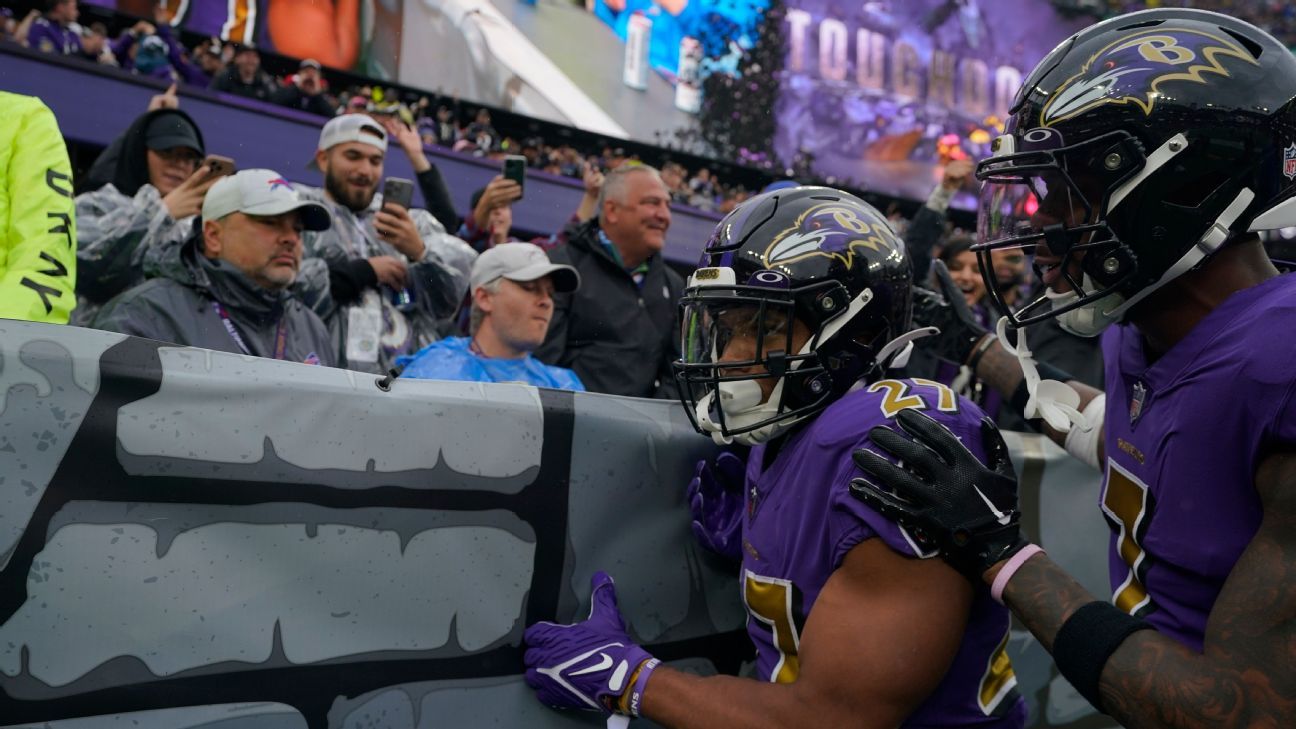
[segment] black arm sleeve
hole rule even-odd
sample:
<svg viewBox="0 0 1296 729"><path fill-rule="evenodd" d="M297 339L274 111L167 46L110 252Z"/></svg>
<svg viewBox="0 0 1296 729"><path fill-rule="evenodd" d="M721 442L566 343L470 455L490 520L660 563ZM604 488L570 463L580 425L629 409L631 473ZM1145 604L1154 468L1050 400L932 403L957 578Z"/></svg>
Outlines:
<svg viewBox="0 0 1296 729"><path fill-rule="evenodd" d="M459 229L460 221L455 212L445 180L434 162L429 169L417 174L417 181L429 213L445 227L446 231L452 235Z"/></svg>
<svg viewBox="0 0 1296 729"><path fill-rule="evenodd" d="M933 210L925 205L920 208L908 227L905 237L905 243L912 262L914 281L920 285L926 285L932 258L932 252L944 229L945 214Z"/></svg>
<svg viewBox="0 0 1296 729"><path fill-rule="evenodd" d="M338 262L332 261L328 262L331 294L335 303L340 306L352 304L359 300L366 288L377 288L377 276L372 266L366 259L356 258Z"/></svg>

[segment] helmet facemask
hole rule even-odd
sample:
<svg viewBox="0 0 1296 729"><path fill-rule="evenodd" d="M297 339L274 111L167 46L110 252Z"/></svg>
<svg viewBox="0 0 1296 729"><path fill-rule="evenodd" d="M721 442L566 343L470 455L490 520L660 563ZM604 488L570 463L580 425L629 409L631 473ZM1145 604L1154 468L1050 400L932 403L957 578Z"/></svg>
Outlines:
<svg viewBox="0 0 1296 729"><path fill-rule="evenodd" d="M1077 322L1077 329L1088 329L1081 322L1092 318L1092 313L1111 303L1137 272L1137 257L1114 230L1107 215L1113 197L1142 167L1145 160L1138 142L1125 132L1113 132L1066 147L1056 129L1034 129L1018 138L1008 134L996 141L997 154L978 165L977 176L983 183L979 201L977 245L974 245L991 300L1015 329L1058 316L1063 326ZM1035 254L1051 265L1043 267L1036 262L1036 275L1048 282L1063 280L1070 290L1060 295L1047 286L1043 295L1014 311L995 284L992 250L1020 249L1024 254ZM1096 334L1098 330L1074 332L1088 337ZM1025 151L1013 149L1019 140Z"/></svg>
<svg viewBox="0 0 1296 729"><path fill-rule="evenodd" d="M795 288L778 288L789 281L775 272L763 272L775 286L735 285L732 269L701 269L690 282L681 303L682 322L681 361L675 365L681 400L695 427L721 444L736 442L749 446L765 442L824 409L859 379L877 378L888 362L897 360L909 349L890 345L897 335L891 330L859 334L849 326L872 300L872 291L866 290L852 300L842 285L830 279Z"/></svg>

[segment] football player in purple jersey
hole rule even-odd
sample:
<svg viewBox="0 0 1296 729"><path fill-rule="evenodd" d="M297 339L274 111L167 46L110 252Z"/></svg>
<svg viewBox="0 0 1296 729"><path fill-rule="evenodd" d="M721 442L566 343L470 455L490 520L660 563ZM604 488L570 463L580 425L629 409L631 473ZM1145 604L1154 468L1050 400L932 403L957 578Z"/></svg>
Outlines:
<svg viewBox="0 0 1296 729"><path fill-rule="evenodd" d="M1296 343L1296 279L1277 274L1255 233L1296 225L1296 57L1266 32L1224 15L1185 9L1157 9L1109 19L1066 40L1029 75L993 155L981 163L980 255L988 281L991 250L1033 250L1046 296L1015 312L999 307L1019 339L1003 347L961 313L957 296L940 308L943 350L1010 396L1068 451L1106 473L1098 504L1110 525L1111 600L1097 600L998 516L1016 508L1012 476L968 461L954 433L916 414L904 413L899 424L913 440L879 431L857 458L866 476L854 486L862 501L929 537L977 585L988 584L1052 653L1060 670L1091 703L1129 728L1296 727ZM1103 336L1107 383L1101 393L1033 361L1026 342L1030 324L1050 318L1080 336ZM879 452L904 461L900 469Z"/></svg>
<svg viewBox="0 0 1296 729"><path fill-rule="evenodd" d="M853 450L870 447L868 432L908 409L921 409L964 437L979 458L1012 472L1002 440L981 448L988 421L977 407L938 382L888 378L888 369L902 364L919 332L910 331L911 267L903 244L880 213L856 197L826 187L802 187L769 192L743 203L719 223L682 298L682 360L675 365L682 399L697 429L720 443L753 446L745 467L732 455L721 456L714 469L703 466L689 492L702 544L741 561L740 588L749 613L748 632L758 651L754 677L700 676L666 667L631 639L618 611L610 577L596 574L590 618L572 625L537 623L526 630L527 683L551 706L645 716L667 727L776 727L807 726L1020 728L1026 715L1007 653L1008 611L993 602L985 585L972 585L935 556L924 536L899 527L850 495Z"/></svg>

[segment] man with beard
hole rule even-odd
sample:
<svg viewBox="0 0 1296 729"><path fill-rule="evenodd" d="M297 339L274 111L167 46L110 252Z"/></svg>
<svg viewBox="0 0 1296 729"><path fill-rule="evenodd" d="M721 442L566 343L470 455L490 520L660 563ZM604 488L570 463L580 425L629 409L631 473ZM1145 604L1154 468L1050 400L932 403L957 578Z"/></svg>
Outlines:
<svg viewBox="0 0 1296 729"><path fill-rule="evenodd" d="M388 139L384 126L364 114L335 117L324 126L313 162L325 175L324 189L299 187L302 197L326 203L337 222L330 230L305 235L306 255L323 258L329 265L332 300L321 307L343 367L385 374L399 355L410 354L438 339L438 322L452 316L466 292L470 269L476 254L465 242L446 233L445 228L427 211L384 202L377 190L382 179Z"/></svg>

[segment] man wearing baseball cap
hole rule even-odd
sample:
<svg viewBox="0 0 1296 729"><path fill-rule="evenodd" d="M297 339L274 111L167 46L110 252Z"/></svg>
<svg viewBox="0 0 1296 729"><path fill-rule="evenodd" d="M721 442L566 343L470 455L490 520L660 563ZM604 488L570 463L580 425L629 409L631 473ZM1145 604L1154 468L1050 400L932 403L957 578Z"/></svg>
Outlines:
<svg viewBox="0 0 1296 729"><path fill-rule="evenodd" d="M580 286L580 275L570 266L551 263L542 249L531 243L504 243L488 250L477 258L471 273L472 303L469 337L447 338L425 347L415 355L399 358L396 365L405 367L400 377L491 382L522 382L540 387L585 391L584 386L576 374L569 369L547 365L532 356L531 352L543 342L554 311L553 293L574 293Z"/></svg>
<svg viewBox="0 0 1296 729"><path fill-rule="evenodd" d="M207 193L193 233L184 243L176 257L162 262L160 275L116 297L101 310L93 325L97 328L189 346L313 364L336 364L328 331L319 317L289 292L302 263L302 230L321 231L329 229L332 219L326 207L301 198L277 172L253 168L218 180Z"/></svg>
<svg viewBox="0 0 1296 729"><path fill-rule="evenodd" d="M327 320L341 367L375 373L387 373L399 356L409 354L438 339L442 323L454 314L467 289L469 272L476 254L465 242L446 233L444 226L425 210L407 208L394 202L385 202L377 190L382 182L389 134L381 123L364 114L350 114L334 118L324 125L312 164L324 173L324 189L298 186L301 197L322 203L331 210L336 223L330 230L305 235L306 255L327 261L334 307Z"/></svg>
<svg viewBox="0 0 1296 729"><path fill-rule="evenodd" d="M276 86L271 76L262 69L259 53L254 46L237 43L234 46L234 56L232 61L219 76L213 79L210 88L214 90L268 102Z"/></svg>
<svg viewBox="0 0 1296 729"><path fill-rule="evenodd" d="M321 116L331 117L335 115L335 110L324 94L326 84L323 79L321 63L313 59L306 59L300 62L298 72L291 77L288 84L277 89L271 96L271 102Z"/></svg>
<svg viewBox="0 0 1296 729"><path fill-rule="evenodd" d="M77 256L78 260L77 305L70 322L78 326L89 326L104 303L145 280L145 263L172 254L189 235L207 192L216 180L203 162L206 148L197 121L178 108L160 108L141 115L98 158L78 187L84 190L76 198Z"/></svg>

